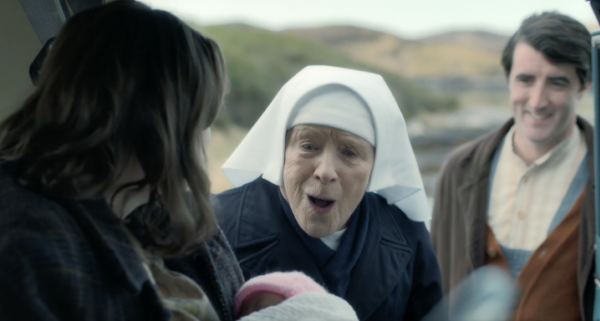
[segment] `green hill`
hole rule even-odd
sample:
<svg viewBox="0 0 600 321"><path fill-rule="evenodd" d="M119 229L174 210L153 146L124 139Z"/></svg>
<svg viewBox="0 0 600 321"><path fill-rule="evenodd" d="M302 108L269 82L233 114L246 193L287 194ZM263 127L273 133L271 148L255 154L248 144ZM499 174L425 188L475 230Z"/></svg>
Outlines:
<svg viewBox="0 0 600 321"><path fill-rule="evenodd" d="M198 27L203 32L217 41L221 46L226 58L230 80L230 91L226 100L226 108L217 125L223 125L229 121L245 127L252 126L284 83L304 67L308 65L328 65L352 68L381 74L392 91L405 117L410 117L421 111L453 110L459 106L456 97L419 89L406 79L363 62L358 62L329 47L295 35L275 32L240 24L226 25Z"/></svg>
<svg viewBox="0 0 600 321"><path fill-rule="evenodd" d="M415 40L407 40L383 32L350 26L328 26L315 28L292 29L284 31L282 33L301 37L329 47L349 57L409 78L432 79L449 78L472 78L503 77L504 75L500 66L500 54L509 37L488 32L478 31L453 31Z"/></svg>

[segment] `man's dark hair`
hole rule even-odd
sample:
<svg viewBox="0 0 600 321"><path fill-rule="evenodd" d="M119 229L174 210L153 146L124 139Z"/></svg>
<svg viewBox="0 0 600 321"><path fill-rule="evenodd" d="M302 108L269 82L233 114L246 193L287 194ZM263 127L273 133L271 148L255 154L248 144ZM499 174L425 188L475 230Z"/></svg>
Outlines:
<svg viewBox="0 0 600 321"><path fill-rule="evenodd" d="M503 51L501 61L507 77L509 76L511 70L513 59L513 55L516 44L522 41L528 44L541 53L551 62L557 64L567 63L574 65L581 85L581 89L585 88L585 84L591 80L591 35L585 26L571 17L555 12L543 12L545 13L533 15L524 20L518 30L512 36L509 40Z"/></svg>
<svg viewBox="0 0 600 321"><path fill-rule="evenodd" d="M131 157L136 157L146 176L142 180L128 185L151 189L151 199L157 201L164 210L158 215L144 215L144 226L151 235L168 221L170 229L158 242L157 254L176 255L217 231L216 221L209 202L210 181L202 166L204 149L201 134L215 119L221 105L227 82L223 56L216 42L194 30L170 13L152 9L136 1L118 1L77 14L69 19L56 38L41 68L36 89L19 109L0 124L0 158L15 164L13 174L18 182L26 187L57 198L76 199L100 198L114 184Z"/></svg>

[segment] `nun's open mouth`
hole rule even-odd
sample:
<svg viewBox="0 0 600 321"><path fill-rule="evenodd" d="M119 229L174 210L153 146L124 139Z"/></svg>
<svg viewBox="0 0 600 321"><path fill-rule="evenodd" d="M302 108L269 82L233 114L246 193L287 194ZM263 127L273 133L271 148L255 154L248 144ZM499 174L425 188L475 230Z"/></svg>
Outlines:
<svg viewBox="0 0 600 321"><path fill-rule="evenodd" d="M319 198L308 195L308 198L314 210L319 214L323 214L328 212L333 206L335 202L335 201L327 199Z"/></svg>

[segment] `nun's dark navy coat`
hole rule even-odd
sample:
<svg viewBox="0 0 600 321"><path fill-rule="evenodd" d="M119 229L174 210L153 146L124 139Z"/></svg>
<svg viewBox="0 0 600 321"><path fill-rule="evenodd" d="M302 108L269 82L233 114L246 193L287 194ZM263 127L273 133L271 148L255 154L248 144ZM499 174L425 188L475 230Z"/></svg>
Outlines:
<svg viewBox="0 0 600 321"><path fill-rule="evenodd" d="M423 222L413 222L397 207L388 205L385 199L375 193L366 193L370 215L366 240L359 258L350 276L350 282L344 297L354 308L361 321L404 320L419 320L441 299L442 295L439 267L430 243L429 234ZM318 282L324 284L323 278L311 254L285 215L279 199L279 187L259 177L258 179L243 186L229 190L215 196L213 207L221 225L239 261L246 278L274 271L301 271L310 276Z"/></svg>

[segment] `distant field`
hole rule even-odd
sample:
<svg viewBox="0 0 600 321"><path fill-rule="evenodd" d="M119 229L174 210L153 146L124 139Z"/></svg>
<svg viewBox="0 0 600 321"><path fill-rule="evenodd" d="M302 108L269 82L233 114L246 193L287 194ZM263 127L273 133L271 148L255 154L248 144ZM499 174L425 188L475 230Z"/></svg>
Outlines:
<svg viewBox="0 0 600 321"><path fill-rule="evenodd" d="M232 188L232 186L225 177L220 168L234 150L239 144L246 134L248 130L232 125L225 129L213 129L212 134L211 141L207 152L208 154L209 176L211 180L211 192L216 193Z"/></svg>
<svg viewBox="0 0 600 321"><path fill-rule="evenodd" d="M335 49L339 52L358 61L362 61L394 73L410 78L424 78L489 77L503 75L500 65L500 54L508 38L507 36L477 30L444 32L434 36L412 40L404 39L383 32L350 26L328 26L324 27L286 30L285 33L308 39Z"/></svg>

